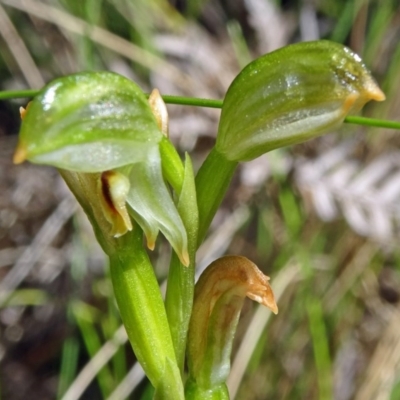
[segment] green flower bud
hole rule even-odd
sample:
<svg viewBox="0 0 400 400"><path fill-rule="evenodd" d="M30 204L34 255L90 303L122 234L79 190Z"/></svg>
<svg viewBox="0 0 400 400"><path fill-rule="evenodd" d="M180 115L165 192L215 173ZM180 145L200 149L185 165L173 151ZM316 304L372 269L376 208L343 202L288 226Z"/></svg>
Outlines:
<svg viewBox="0 0 400 400"><path fill-rule="evenodd" d="M157 92L152 96L156 117L144 94L135 83L117 74L106 72L85 72L57 79L46 86L21 114L23 118L19 144L14 157L14 162L18 163L26 159L32 162L51 165L75 174L64 174L71 189L75 193L93 222L97 221L103 231L106 223L109 227L108 234L117 238L132 229L130 214L144 231L149 248L153 249L157 235L161 231L169 241L184 265L189 263L186 230L163 178L160 142L166 139L161 129L166 130L167 116L160 103L161 98ZM83 191L80 182L97 181L96 191ZM89 206L100 210L88 211ZM83 195L91 198L84 202Z"/></svg>
<svg viewBox="0 0 400 400"><path fill-rule="evenodd" d="M341 124L348 113L358 111L370 100L383 101L385 97L358 55L343 45L327 41L296 43L265 55L248 64L235 79L227 91L223 104L216 147L230 161L248 161L276 148L302 142L335 129Z"/></svg>
<svg viewBox="0 0 400 400"><path fill-rule="evenodd" d="M209 265L200 277L195 287L195 294L188 339L188 357L189 377L186 387L186 392L196 399L225 399L227 391L225 383L230 370L230 356L237 325L244 299L247 297L269 308L276 314L278 310L272 290L269 284L269 279L247 258L239 256L225 256L215 261Z"/></svg>

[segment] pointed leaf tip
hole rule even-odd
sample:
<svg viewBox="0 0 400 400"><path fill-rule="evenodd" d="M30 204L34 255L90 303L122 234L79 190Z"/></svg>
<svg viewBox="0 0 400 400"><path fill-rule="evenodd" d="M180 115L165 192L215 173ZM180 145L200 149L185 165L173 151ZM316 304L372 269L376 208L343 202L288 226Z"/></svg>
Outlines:
<svg viewBox="0 0 400 400"><path fill-rule="evenodd" d="M278 314L278 307L275 300L274 295L271 288L268 283L268 285L252 285L251 289L246 294L250 299L259 303L270 309L275 315Z"/></svg>

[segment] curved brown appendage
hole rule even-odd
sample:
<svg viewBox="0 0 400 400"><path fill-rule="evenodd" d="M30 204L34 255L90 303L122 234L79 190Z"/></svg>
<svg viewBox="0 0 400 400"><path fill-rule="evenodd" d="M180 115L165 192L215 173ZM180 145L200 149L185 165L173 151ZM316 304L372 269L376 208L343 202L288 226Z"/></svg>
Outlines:
<svg viewBox="0 0 400 400"><path fill-rule="evenodd" d="M201 276L196 286L195 298L200 297L206 299L210 299L210 311L211 313L216 300L220 297L222 293L231 290L240 292L241 291L249 298L269 308L277 315L278 309L272 289L269 283L270 278L262 273L255 264L245 257L228 255L213 262L204 272Z"/></svg>
<svg viewBox="0 0 400 400"><path fill-rule="evenodd" d="M278 310L272 289L269 284L269 278L260 271L254 263L242 256L226 256L215 261L209 265L200 277L195 287L195 293L194 304L190 323L188 339L188 358L189 378L188 390L195 388L203 392L214 391L218 392L224 385L230 369L230 355L240 313L246 296L269 308L276 314Z"/></svg>

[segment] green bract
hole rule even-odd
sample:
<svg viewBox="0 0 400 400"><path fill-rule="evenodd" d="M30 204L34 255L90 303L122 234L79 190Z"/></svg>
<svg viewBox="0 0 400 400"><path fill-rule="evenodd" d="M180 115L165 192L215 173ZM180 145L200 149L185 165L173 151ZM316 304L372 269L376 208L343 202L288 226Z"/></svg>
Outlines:
<svg viewBox="0 0 400 400"><path fill-rule="evenodd" d="M101 206L111 226L109 230L111 235L120 236L132 228L125 209L125 201L129 205L128 210L144 231L149 247L153 248L159 231L163 232L184 264L188 265L187 242L187 233L164 180L159 146L161 141L166 140L159 127L145 96L138 86L131 81L117 74L106 72L85 72L57 79L47 85L29 105L24 116L20 136L20 142L14 158L16 162L21 162L26 158L32 162L51 165L66 170L86 174L93 174L93 178L98 180L98 193L92 193L102 199L90 203Z"/></svg>
<svg viewBox="0 0 400 400"><path fill-rule="evenodd" d="M327 41L318 41L295 44L285 47L263 56L250 63L233 81L224 99L216 147L229 161L244 161L253 159L271 150L284 146L299 143L338 127L349 112L358 111L369 100L383 101L385 97L358 55L343 45Z"/></svg>

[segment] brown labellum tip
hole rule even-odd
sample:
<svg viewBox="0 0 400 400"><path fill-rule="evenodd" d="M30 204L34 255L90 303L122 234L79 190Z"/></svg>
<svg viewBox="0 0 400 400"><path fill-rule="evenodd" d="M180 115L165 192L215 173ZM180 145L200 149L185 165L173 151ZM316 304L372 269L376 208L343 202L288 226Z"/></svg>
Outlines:
<svg viewBox="0 0 400 400"><path fill-rule="evenodd" d="M123 175L115 171L106 171L101 174L100 181L100 198L105 217L110 223L112 227L111 230L111 235L115 237L119 237L123 235L128 231L132 230L132 223L126 207L126 198L130 185L128 179Z"/></svg>

